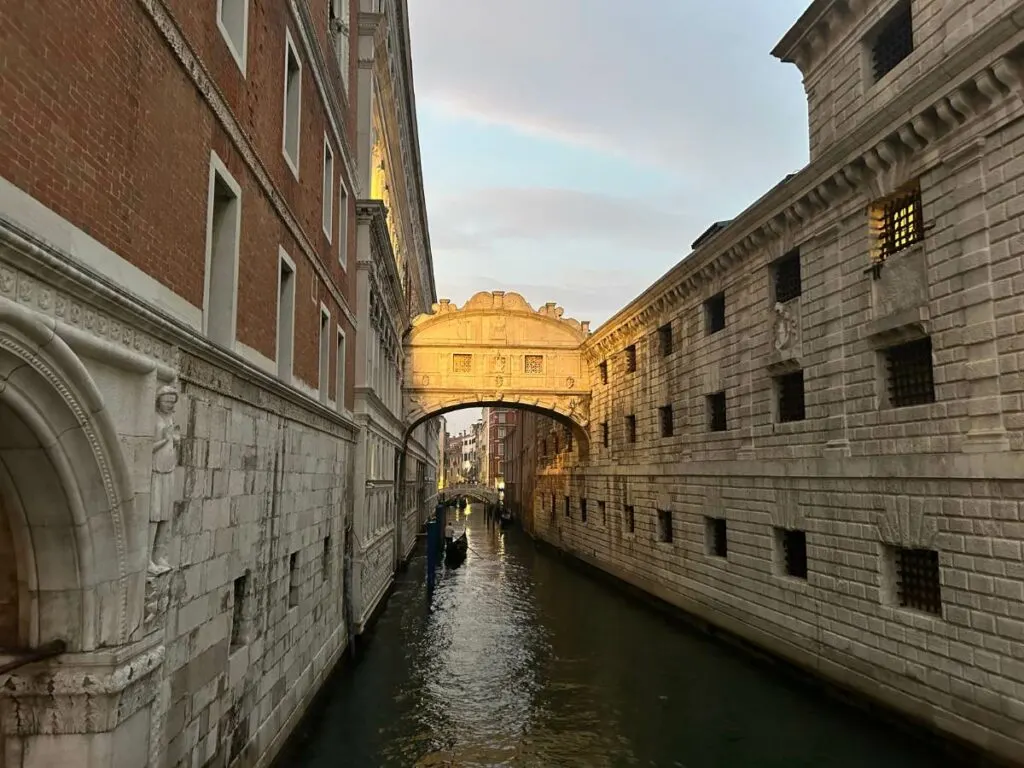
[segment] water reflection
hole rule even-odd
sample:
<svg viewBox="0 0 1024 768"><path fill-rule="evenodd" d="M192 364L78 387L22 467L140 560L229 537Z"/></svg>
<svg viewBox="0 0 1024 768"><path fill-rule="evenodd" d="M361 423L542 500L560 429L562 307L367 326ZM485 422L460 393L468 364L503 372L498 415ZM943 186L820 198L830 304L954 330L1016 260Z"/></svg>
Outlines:
<svg viewBox="0 0 1024 768"><path fill-rule="evenodd" d="M520 532L502 532L471 505L456 521L457 530L466 524L471 551L461 568L440 572L431 609L427 609L421 556L403 574L362 661L331 681L328 703L304 722L293 749L281 757L280 766L342 766L517 766L597 768L623 766L830 768L953 766L948 758L854 711L795 684L728 647L677 626L535 549Z"/></svg>

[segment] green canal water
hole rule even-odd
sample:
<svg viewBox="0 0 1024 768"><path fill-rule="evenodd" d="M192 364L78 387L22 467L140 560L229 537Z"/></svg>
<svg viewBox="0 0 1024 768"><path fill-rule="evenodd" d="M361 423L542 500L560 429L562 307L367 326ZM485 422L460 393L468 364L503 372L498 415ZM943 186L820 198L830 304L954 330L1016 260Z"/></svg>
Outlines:
<svg viewBox="0 0 1024 768"><path fill-rule="evenodd" d="M422 553L401 576L361 658L337 672L277 762L280 767L329 768L517 766L598 768L618 766L659 766L686 768L953 768L958 765L935 741L882 722L722 642L674 621L543 551L519 531L500 532L487 527L482 513L469 508L466 520L471 550L463 567L440 574L431 607L427 604Z"/></svg>

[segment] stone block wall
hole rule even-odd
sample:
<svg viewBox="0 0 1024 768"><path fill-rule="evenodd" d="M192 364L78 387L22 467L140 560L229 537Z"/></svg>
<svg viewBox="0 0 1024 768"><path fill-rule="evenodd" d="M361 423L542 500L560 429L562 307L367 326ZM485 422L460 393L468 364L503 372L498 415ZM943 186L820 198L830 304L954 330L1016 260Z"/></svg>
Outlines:
<svg viewBox="0 0 1024 768"><path fill-rule="evenodd" d="M998 63L973 63L963 74L990 91L963 91L920 74L932 89L924 103L959 103L965 112L946 122L933 111L917 115L929 140L902 142L894 132L905 115L871 137L854 163L818 160L766 196L595 333L585 346L591 367L590 454L566 450L563 426L541 421L534 439L542 455L532 495L535 534L681 608L958 738L1013 760L1024 754L1024 534L1020 348L1024 207L1018 205L1024 116L1016 79L996 80L994 71L1017 73L1024 40L1019 34L999 49ZM893 346L929 338L934 401L897 407L887 354ZM877 262L877 206L912 185L920 189L921 240ZM911 607L902 594L901 551L922 551L936 563L934 607ZM780 376L802 372L804 418L781 419ZM777 260L799 253L800 295L776 301ZM725 392L726 429L711 430L708 395ZM725 325L709 333L707 301L724 292ZM786 566L797 541L805 542L806 574ZM665 407L671 406L671 430L663 430ZM551 456L557 433L561 452Z"/></svg>
<svg viewBox="0 0 1024 768"><path fill-rule="evenodd" d="M333 665L347 640L344 606L344 521L350 493L351 459L350 436L317 424L289 419L186 380L179 408L186 423L181 454L183 496L174 526L179 549L178 568L169 575L170 604L164 621L167 765L204 765L217 756L226 765L265 765Z"/></svg>

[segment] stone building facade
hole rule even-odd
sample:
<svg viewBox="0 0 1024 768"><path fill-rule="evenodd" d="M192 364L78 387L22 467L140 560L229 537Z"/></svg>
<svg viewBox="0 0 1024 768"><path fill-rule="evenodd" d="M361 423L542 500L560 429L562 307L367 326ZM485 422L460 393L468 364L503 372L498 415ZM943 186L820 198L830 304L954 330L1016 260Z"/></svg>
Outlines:
<svg viewBox="0 0 1024 768"><path fill-rule="evenodd" d="M366 232L387 230L386 214L368 182L370 148L360 144L361 73L382 55L380 47L357 51L355 37L367 22L404 40L404 67L409 68L405 3L314 2L105 0L87 5L0 4L6 63L0 92L0 611L0 767L267 765L344 649L353 630L351 531L365 487L353 482L369 427L356 418L357 346L365 328L357 277ZM432 269L422 216L410 226L412 286L387 322L400 325L432 300ZM428 425L412 444L428 480L437 462ZM408 76L377 98L414 110ZM407 176L418 179L418 150L397 161ZM371 259L386 263L388 235ZM405 543L387 557L392 571ZM407 508L410 524L423 511Z"/></svg>
<svg viewBox="0 0 1024 768"><path fill-rule="evenodd" d="M589 445L568 447L562 425L528 416L521 425L541 467L519 496L531 505L536 535L703 619L944 732L1014 761L1024 755L1024 461L1024 382L1021 371L1024 139L1024 4L965 0L816 0L776 48L774 55L801 68L808 93L812 161L733 219L712 229L683 261L595 332L583 345L591 367Z"/></svg>

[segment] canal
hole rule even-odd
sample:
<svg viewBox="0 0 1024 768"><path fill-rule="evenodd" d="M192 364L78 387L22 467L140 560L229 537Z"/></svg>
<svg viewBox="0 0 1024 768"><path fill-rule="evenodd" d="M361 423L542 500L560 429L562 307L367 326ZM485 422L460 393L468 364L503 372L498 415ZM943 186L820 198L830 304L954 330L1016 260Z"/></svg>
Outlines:
<svg viewBox="0 0 1024 768"><path fill-rule="evenodd" d="M427 610L423 554L416 555L398 583L362 657L336 674L279 759L278 766L314 768L356 767L499 766L569 767L662 766L693 768L862 768L954 766L935 744L883 723L726 644L673 621L535 547L521 531L492 531L471 505L466 516L471 552L463 567L439 575L432 610Z"/></svg>

